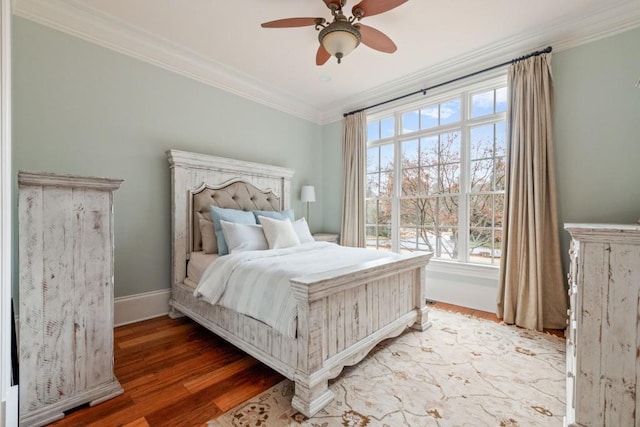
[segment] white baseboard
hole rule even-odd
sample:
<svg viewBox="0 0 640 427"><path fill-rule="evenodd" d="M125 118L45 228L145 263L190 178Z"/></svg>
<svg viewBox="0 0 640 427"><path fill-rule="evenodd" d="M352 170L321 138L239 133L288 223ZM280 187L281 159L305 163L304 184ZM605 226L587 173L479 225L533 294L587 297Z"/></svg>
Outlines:
<svg viewBox="0 0 640 427"><path fill-rule="evenodd" d="M18 403L19 389L17 385L13 386L9 387L7 391L6 400L3 400L0 404L0 426L7 427L18 427Z"/></svg>
<svg viewBox="0 0 640 427"><path fill-rule="evenodd" d="M498 286L498 278L483 278L459 275L455 274L444 274L427 270L426 275L426 295L427 299L456 305L492 313L496 313L496 306Z"/></svg>
<svg viewBox="0 0 640 427"><path fill-rule="evenodd" d="M154 291L145 293L115 298L114 301L114 326L120 326L145 320L165 315L169 313L169 307L170 289Z"/></svg>

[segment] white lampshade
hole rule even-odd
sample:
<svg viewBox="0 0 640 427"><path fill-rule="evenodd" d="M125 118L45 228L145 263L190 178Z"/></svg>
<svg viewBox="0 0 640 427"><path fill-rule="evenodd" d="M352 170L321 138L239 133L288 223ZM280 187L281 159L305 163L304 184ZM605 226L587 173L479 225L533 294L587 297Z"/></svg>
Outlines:
<svg viewBox="0 0 640 427"><path fill-rule="evenodd" d="M343 19L344 20L336 20L321 30L318 36L321 44L330 55L336 57L339 64L342 58L354 50L359 44L361 40L361 33L357 27Z"/></svg>
<svg viewBox="0 0 640 427"><path fill-rule="evenodd" d="M301 194L301 201L304 202L314 202L316 201L315 190L314 186L308 185L302 187Z"/></svg>
<svg viewBox="0 0 640 427"><path fill-rule="evenodd" d="M344 57L353 51L359 42L356 36L352 33L345 31L334 31L327 34L322 40L322 44L326 51L333 56L337 56Z"/></svg>

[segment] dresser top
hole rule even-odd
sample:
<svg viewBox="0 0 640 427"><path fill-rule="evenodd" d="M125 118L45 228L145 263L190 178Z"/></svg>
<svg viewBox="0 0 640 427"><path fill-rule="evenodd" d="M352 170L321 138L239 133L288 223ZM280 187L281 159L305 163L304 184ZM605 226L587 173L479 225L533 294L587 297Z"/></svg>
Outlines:
<svg viewBox="0 0 640 427"><path fill-rule="evenodd" d="M574 229L578 229L598 231L640 231L640 224L615 224L593 223L565 223L564 228L568 230Z"/></svg>
<svg viewBox="0 0 640 427"><path fill-rule="evenodd" d="M630 244L632 240L634 244L640 243L640 224L609 224L587 223L568 223L563 226L571 235L573 238L580 239L598 241L610 241L623 240Z"/></svg>
<svg viewBox="0 0 640 427"><path fill-rule="evenodd" d="M42 186L65 187L79 187L113 191L117 189L123 181L122 179L115 179L98 177L84 176L49 173L36 173L23 171L19 171L18 176L18 182L19 186Z"/></svg>

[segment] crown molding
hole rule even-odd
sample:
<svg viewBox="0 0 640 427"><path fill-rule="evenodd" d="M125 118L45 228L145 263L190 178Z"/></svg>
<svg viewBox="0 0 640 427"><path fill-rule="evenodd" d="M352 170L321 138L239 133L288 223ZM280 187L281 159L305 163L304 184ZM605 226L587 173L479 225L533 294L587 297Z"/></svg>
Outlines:
<svg viewBox="0 0 640 427"><path fill-rule="evenodd" d="M378 103L388 99L392 99L404 93L412 92L507 61L532 51L551 46L556 53L636 28L640 25L640 2L635 0L620 0L593 9L587 13L571 19L556 20L543 27L539 28L534 32L523 33L469 53L458 56L420 71L363 92L354 97L344 98L323 109L322 123L326 124L341 120L344 113Z"/></svg>
<svg viewBox="0 0 640 427"><path fill-rule="evenodd" d="M269 86L254 77L215 61L168 40L125 23L107 14L98 12L77 0L14 0L13 14L21 17L155 65L258 103L316 123L321 122L321 112L293 95L289 95Z"/></svg>
<svg viewBox="0 0 640 427"><path fill-rule="evenodd" d="M509 60L524 53L551 45L556 53L640 26L640 2L636 0L617 0L595 8L580 16L569 19L557 20L533 31L510 38L456 57L351 97L341 99L322 108L317 108L290 94L269 86L252 76L229 67L167 40L94 10L77 0L14 0L13 14L147 62L258 103L318 124L327 124L340 120L345 112L413 91Z"/></svg>

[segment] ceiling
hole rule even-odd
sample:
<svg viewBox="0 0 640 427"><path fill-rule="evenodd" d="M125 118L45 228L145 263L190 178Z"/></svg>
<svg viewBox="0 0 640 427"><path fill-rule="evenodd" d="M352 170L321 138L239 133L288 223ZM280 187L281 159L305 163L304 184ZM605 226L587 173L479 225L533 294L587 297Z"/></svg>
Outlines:
<svg viewBox="0 0 640 427"><path fill-rule="evenodd" d="M450 1L412 0L384 14L364 18L362 22L378 29L391 37L399 48L394 54L381 53L361 45L338 65L333 57L323 66L315 66L315 55L318 45L317 32L313 27L266 29L260 27L261 22L290 17L332 17L323 0L13 0L15 14L142 59L264 104L318 123L327 123L337 119L346 111L477 70L552 44L555 52L635 27L640 25L640 0L454 0ZM360 0L348 0L345 10L349 11Z"/></svg>

